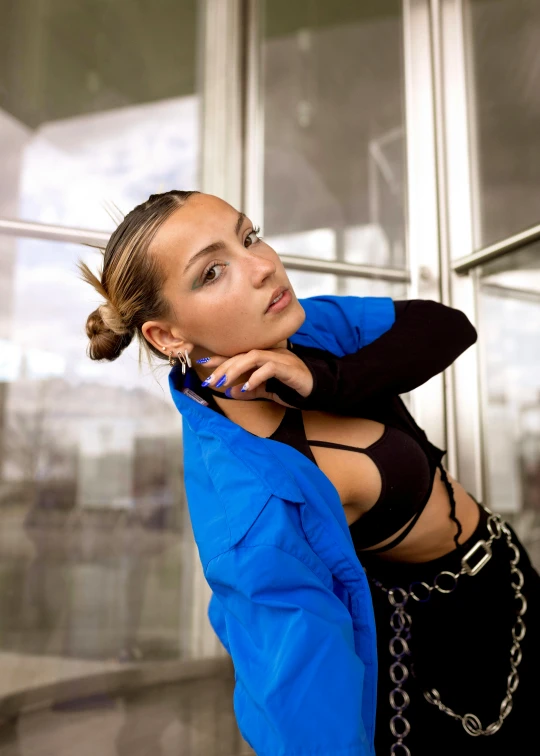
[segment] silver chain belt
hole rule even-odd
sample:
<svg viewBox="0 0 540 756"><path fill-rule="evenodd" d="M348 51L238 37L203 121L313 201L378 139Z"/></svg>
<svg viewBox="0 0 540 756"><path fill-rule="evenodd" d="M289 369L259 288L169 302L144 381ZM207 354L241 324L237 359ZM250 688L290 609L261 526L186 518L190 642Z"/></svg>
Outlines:
<svg viewBox="0 0 540 756"><path fill-rule="evenodd" d="M524 584L524 575L518 567L521 555L512 540L511 531L501 517L484 507L489 515L487 526L490 536L488 540L479 540L461 560L460 572L442 571L435 576L432 586L422 582L415 582L409 585L408 591L400 587L386 588L377 580L370 577L370 581L387 594L389 602L394 609L390 619L390 624L394 634L389 643L389 651L394 660L389 668L390 679L395 686L389 694L390 706L395 712L390 721L390 730L396 741L391 745L390 756L411 756L411 751L403 741L410 732L410 724L404 714L410 702L410 697L402 687L410 675L404 657L411 655L408 643L411 634L412 618L404 609L410 598L418 602L427 602L434 590L442 594L448 594L454 591L462 575L475 576L492 558L492 543L504 535L512 555L510 560L511 584L518 604L516 621L512 629L512 645L510 651L510 673L507 679L506 695L502 701L498 718L484 729L479 718L471 713L460 715L442 702L438 690L432 689L423 693L427 701L449 716L460 721L467 734L471 736L490 735L497 733L513 708L513 695L519 686L519 675L517 669L522 659L521 642L527 632L523 618L527 609L527 601L521 590ZM483 554L475 565L471 566L468 561L481 550Z"/></svg>

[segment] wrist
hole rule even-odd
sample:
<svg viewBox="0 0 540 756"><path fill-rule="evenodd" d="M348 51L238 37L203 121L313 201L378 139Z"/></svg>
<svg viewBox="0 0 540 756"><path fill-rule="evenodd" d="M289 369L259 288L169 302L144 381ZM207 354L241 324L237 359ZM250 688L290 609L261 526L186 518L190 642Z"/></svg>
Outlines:
<svg viewBox="0 0 540 756"><path fill-rule="evenodd" d="M266 383L266 390L271 393L275 393L279 398L288 404L300 409L324 409L324 400L330 396L333 383L331 376L327 375L328 371L328 367L324 361L316 358L307 358L301 357L302 361L311 374L312 380L312 386L310 392L305 396L276 379L269 379Z"/></svg>

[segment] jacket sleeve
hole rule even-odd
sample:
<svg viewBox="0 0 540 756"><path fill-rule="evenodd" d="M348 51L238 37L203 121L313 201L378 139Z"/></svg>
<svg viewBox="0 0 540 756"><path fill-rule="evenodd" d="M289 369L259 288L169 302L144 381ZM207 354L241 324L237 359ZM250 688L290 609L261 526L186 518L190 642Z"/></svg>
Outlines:
<svg viewBox="0 0 540 756"><path fill-rule="evenodd" d="M322 350L293 345L292 349L305 363L313 375L313 389L309 397L304 397L273 378L267 382L268 391L274 391L285 402L299 408L343 412L370 399L400 394L413 390L444 370L455 361L457 357L476 341L477 333L465 314L458 310L430 300L411 300L394 302L396 317L394 325L374 341L352 354L340 358Z"/></svg>
<svg viewBox="0 0 540 756"><path fill-rule="evenodd" d="M235 669L234 709L241 734L259 756L367 756L372 753L372 745L367 739L362 717L363 682L365 666L355 651L352 618L344 604L305 561L271 544L247 547L238 547L213 559L207 567L206 576L216 599L223 607L229 649Z"/></svg>

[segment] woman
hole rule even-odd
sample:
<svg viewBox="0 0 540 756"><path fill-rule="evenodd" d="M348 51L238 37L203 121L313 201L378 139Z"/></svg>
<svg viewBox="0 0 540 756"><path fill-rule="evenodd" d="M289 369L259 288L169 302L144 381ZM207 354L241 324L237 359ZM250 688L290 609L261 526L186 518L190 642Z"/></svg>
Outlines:
<svg viewBox="0 0 540 756"><path fill-rule="evenodd" d="M320 297L297 301L277 254L258 236L249 219L215 196L175 191L153 196L129 214L109 239L100 280L83 264L83 275L107 300L87 320L91 359L115 359L137 333L143 345L175 366L169 376L173 398L184 419L185 480L192 523L205 575L214 593L208 613L235 666L235 710L240 730L258 755L372 755L374 736L377 754L504 754L533 738L534 676L539 666L533 638L539 627L539 579L511 528L475 501L440 463L445 453L431 444L398 397L443 370L476 340L476 332L462 313L430 301L393 302L387 298ZM377 727L374 735L377 659L373 608L377 626L378 658Z"/></svg>

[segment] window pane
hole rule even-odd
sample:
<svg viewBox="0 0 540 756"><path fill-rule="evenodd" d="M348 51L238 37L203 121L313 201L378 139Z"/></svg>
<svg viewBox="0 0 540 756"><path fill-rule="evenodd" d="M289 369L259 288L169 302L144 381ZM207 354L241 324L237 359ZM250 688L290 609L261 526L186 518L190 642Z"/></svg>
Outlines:
<svg viewBox="0 0 540 756"><path fill-rule="evenodd" d="M334 274L302 271L286 269L288 277L298 298L303 298L322 295L342 295L364 297L389 297L393 299L405 299L407 295L407 289L405 284L354 277L339 276Z"/></svg>
<svg viewBox="0 0 540 756"><path fill-rule="evenodd" d="M470 0L471 36L472 42L470 60L472 79L471 97L475 98L473 109L476 115L476 134L478 201L479 215L475 243L477 247L497 241L540 222L538 195L540 187L540 112L538 94L538 69L540 65L540 49L538 43L540 31L540 4L535 0L500 0L496 2L483 0Z"/></svg>
<svg viewBox="0 0 540 756"><path fill-rule="evenodd" d="M373 279L287 269L287 274L298 297L305 297L326 294L365 296L388 296L396 299L406 297L407 283L391 283ZM265 236L265 240L278 254L325 260L335 260L336 240L337 234L333 228L315 228L307 231L286 233L270 236ZM366 263L370 261L354 259L350 262Z"/></svg>
<svg viewBox="0 0 540 756"><path fill-rule="evenodd" d="M402 3L398 0L362 2L303 0L294 3L275 0L266 4L264 52L265 154L264 183L264 225L266 235L286 235L323 229L333 231L333 243L326 239L315 252L316 256L360 263L400 267L405 267L404 218L405 173L402 50Z"/></svg>
<svg viewBox="0 0 540 756"><path fill-rule="evenodd" d="M52 0L21 0L10 3L0 25L0 165L0 215L60 224L109 229L113 226L101 205L103 199L112 199L124 213L151 194L171 188L197 189L198 129L198 97L195 85L196 0L165 0L161 2L120 0Z"/></svg>
<svg viewBox="0 0 540 756"><path fill-rule="evenodd" d="M484 425L485 465L487 480L488 506L499 512L513 513L514 523L530 550L536 565L540 567L540 343L538 336L540 329L540 244L486 266L482 271L480 282L480 341L483 353L485 394L484 401Z"/></svg>
<svg viewBox="0 0 540 756"><path fill-rule="evenodd" d="M89 286L76 278L74 267L79 255L94 264L98 253L67 245L20 239L13 281L14 296L11 331L0 341L0 424L2 443L0 488L4 526L0 527L4 555L11 554L11 559L3 559L2 617L10 619L0 625L1 650L93 661L123 661L126 655L147 660L178 657L182 654L181 595L182 539L191 535L185 529L185 499L182 486L180 417L170 401L166 380L168 366L138 370L138 353L134 344L114 363L94 363L87 358L84 322L97 300ZM18 585L19 591L4 590L8 585Z"/></svg>

